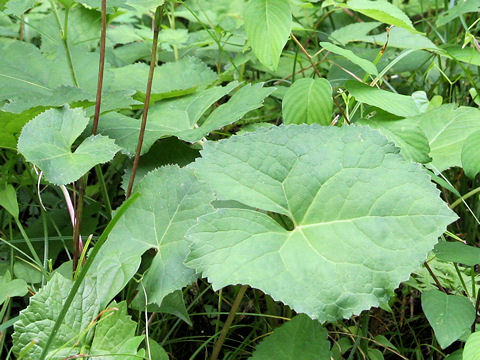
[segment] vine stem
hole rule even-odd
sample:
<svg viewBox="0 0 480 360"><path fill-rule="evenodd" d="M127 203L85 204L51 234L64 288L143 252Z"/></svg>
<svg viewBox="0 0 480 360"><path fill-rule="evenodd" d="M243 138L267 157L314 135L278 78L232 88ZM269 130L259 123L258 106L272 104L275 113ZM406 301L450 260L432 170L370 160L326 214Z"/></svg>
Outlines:
<svg viewBox="0 0 480 360"><path fill-rule="evenodd" d="M154 19L153 34L153 39L151 57L149 73L148 79L141 125L137 147L131 174L129 181L128 188L126 194L127 200L131 194L137 170L143 142L147 119L149 107L153 78L156 65L156 56L158 44L158 37L160 29L160 23L161 17L163 13L163 5L156 7Z"/></svg>
<svg viewBox="0 0 480 360"><path fill-rule="evenodd" d="M430 267L427 262L424 262L424 265L427 270L435 282L440 291L441 291L448 295L448 292L443 287L440 283L438 279Z"/></svg>
<svg viewBox="0 0 480 360"><path fill-rule="evenodd" d="M219 337L217 341L214 346L212 354L209 360L215 360L217 359L226 337L238 310L245 293L248 287L247 285L242 285L233 303L226 321L222 329Z"/></svg>

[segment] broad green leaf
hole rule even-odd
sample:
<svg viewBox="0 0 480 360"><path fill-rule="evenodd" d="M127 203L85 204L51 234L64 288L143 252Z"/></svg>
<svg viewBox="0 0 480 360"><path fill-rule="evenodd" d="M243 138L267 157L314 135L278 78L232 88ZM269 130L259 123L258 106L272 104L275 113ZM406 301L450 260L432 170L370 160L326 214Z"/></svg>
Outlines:
<svg viewBox="0 0 480 360"><path fill-rule="evenodd" d="M19 214L19 210L15 188L11 184L7 184L0 188L0 206L7 210L9 214L15 218L18 218Z"/></svg>
<svg viewBox="0 0 480 360"><path fill-rule="evenodd" d="M175 166L166 166L149 173L135 189L141 194L137 201L129 208L113 230L98 256L98 260L92 267L92 276L96 276L102 301L109 300L119 292L137 270L144 252L152 248L157 252L148 271L144 276L142 282L145 287L148 301L160 305L165 296L189 284L196 279L196 273L191 269L186 267L183 262L188 252L188 244L184 237L186 231L196 222L198 217L211 211L212 194L207 184L201 183L195 177L192 170Z"/></svg>
<svg viewBox="0 0 480 360"><path fill-rule="evenodd" d="M198 124L201 117L216 101L233 90L237 83L232 83L224 87L216 87L178 99L161 102L150 110L146 127L142 153L146 153L155 141L163 137L175 136L179 139L193 143L201 139L212 131L220 129L239 120L250 111L261 107L264 99L272 93L275 88L263 88L261 82L253 85L248 84L236 91L228 102L217 107L202 124ZM136 145L141 124L139 120L118 114L113 113L104 115L99 125L99 132L115 139L117 144L123 148L125 153L132 155L135 153Z"/></svg>
<svg viewBox="0 0 480 360"><path fill-rule="evenodd" d="M198 89L208 86L216 80L217 76L208 66L198 59L193 57L186 57L176 62L166 63L156 68L155 71L152 86L152 91L153 99L158 100L192 93ZM112 69L115 79L115 90L134 90L141 93L145 93L149 70L149 66L144 63L137 63L118 68Z"/></svg>
<svg viewBox="0 0 480 360"><path fill-rule="evenodd" d="M125 300L120 303L113 302L107 307L95 328L95 333L90 352L90 359L95 360L115 360L120 359L132 360L137 359L137 348L143 340L145 336L135 336L137 324L127 313L127 306ZM126 356L128 354L133 356Z"/></svg>
<svg viewBox="0 0 480 360"><path fill-rule="evenodd" d="M376 28L382 24L379 22L360 22L356 23L350 24L334 31L330 34L330 39L335 42L337 42L345 46L347 44L351 42L359 41L363 41L363 38L372 30Z"/></svg>
<svg viewBox="0 0 480 360"><path fill-rule="evenodd" d="M419 266L449 223L457 217L439 198L439 192L419 166L406 161L397 154L398 150L379 133L366 127L347 126L339 128L314 125L288 125L216 142L208 142L193 166L200 179L209 183L220 200L235 200L253 209L225 208L201 217L198 224L188 231L191 248L186 264L208 278L215 289L234 284L246 284L259 289L300 312L323 321L333 321L386 302L393 290ZM265 212L274 212L287 216L292 223L293 230L287 230Z"/></svg>
<svg viewBox="0 0 480 360"><path fill-rule="evenodd" d="M0 306L4 303L6 299L13 297L26 295L28 291L27 284L24 280L20 279L11 279L10 272L7 271L3 276L0 276Z"/></svg>
<svg viewBox="0 0 480 360"><path fill-rule="evenodd" d="M163 348L163 347L159 345L156 341L151 338L148 339L149 343L151 355L151 358L157 360L169 360L169 357L167 353Z"/></svg>
<svg viewBox="0 0 480 360"><path fill-rule="evenodd" d="M327 339L327 331L323 328L319 322L311 319L307 315L300 314L273 331L273 334L270 335L257 346L250 360L268 360L272 359L279 360L287 360L298 359L307 360L330 359L330 345Z"/></svg>
<svg viewBox="0 0 480 360"><path fill-rule="evenodd" d="M404 13L398 8L387 1L383 0L378 0L374 1L370 0L349 0L345 6L360 13L378 21L388 24L397 26L408 30L413 33L417 32L413 26L411 21L405 13Z"/></svg>
<svg viewBox="0 0 480 360"><path fill-rule="evenodd" d="M437 340L441 347L445 348L461 337L464 333L468 331L475 319L475 308L468 298L462 296L452 295L448 295L437 290L433 290L422 293L421 299L422 308L430 324L434 330Z"/></svg>
<svg viewBox="0 0 480 360"><path fill-rule="evenodd" d="M447 24L466 13L476 12L480 12L480 3L476 0L463 0L457 2L454 6L443 12L439 14L436 20L436 26L442 26Z"/></svg>
<svg viewBox="0 0 480 360"><path fill-rule="evenodd" d="M5 8L5 13L19 17L25 12L34 6L35 2L35 0L11 0L6 3Z"/></svg>
<svg viewBox="0 0 480 360"><path fill-rule="evenodd" d="M480 248L475 247L471 246L458 242L439 242L435 247L433 251L437 258L444 261L449 261L463 264L473 266L480 264Z"/></svg>
<svg viewBox="0 0 480 360"><path fill-rule="evenodd" d="M475 332L469 336L466 342L463 352L463 360L480 360L480 332Z"/></svg>
<svg viewBox="0 0 480 360"><path fill-rule="evenodd" d="M370 61L362 58L353 53L351 50L344 49L331 43L325 42L320 42L320 45L328 51L341 56L345 57L353 63L361 67L367 74L374 75L378 75L378 71L375 65Z"/></svg>
<svg viewBox="0 0 480 360"><path fill-rule="evenodd" d="M26 160L38 166L43 172L46 179L54 184L67 184L77 180L94 166L111 160L119 148L115 145L113 140L101 135L87 137L72 153L71 146L87 126L89 120L80 109L62 108L64 109L50 109L39 115L25 125L19 138L18 145L18 151L25 156Z"/></svg>
<svg viewBox="0 0 480 360"><path fill-rule="evenodd" d="M39 359L43 348L72 286L72 281L65 278L55 272L49 282L30 298L30 303L27 308L21 311L19 319L14 325L13 344L13 351L16 355L26 350L25 359ZM46 359L59 359L78 354L81 346L87 341L87 328L92 320L97 316L99 309L98 301L95 294L95 283L86 280L81 286L74 299L59 330L56 335Z"/></svg>
<svg viewBox="0 0 480 360"><path fill-rule="evenodd" d="M371 105L379 108L395 115L405 117L418 115L420 112L412 97L398 94L372 87L357 81L350 80L345 83L345 86L351 94L355 97L357 101Z"/></svg>
<svg viewBox="0 0 480 360"><path fill-rule="evenodd" d="M470 135L480 130L480 110L472 107L461 107L457 108L455 104L446 104L418 116L410 118L409 120L418 124L428 138L431 151L429 155L433 158L432 164L438 171L442 171L451 167L462 165L461 156L462 150L467 139Z"/></svg>
<svg viewBox="0 0 480 360"><path fill-rule="evenodd" d="M287 91L282 102L282 112L285 124L303 124L301 123L311 124L316 123L327 126L332 122L332 109L333 105L332 94L332 88L329 82L325 79L319 79L304 78L295 81Z"/></svg>
<svg viewBox="0 0 480 360"><path fill-rule="evenodd" d="M262 64L271 70L277 70L281 53L290 35L292 23L292 17L289 0L249 0L245 7L244 13L245 29L248 39L256 56Z"/></svg>
<svg viewBox="0 0 480 360"><path fill-rule="evenodd" d="M466 139L462 148L461 157L462 166L467 176L473 179L480 171L480 131L476 131L475 133L470 134L470 136Z"/></svg>
<svg viewBox="0 0 480 360"><path fill-rule="evenodd" d="M405 119L391 120L386 116L376 116L370 119L361 119L356 124L369 126L375 129L377 129L390 140L394 142L400 149L400 153L406 158L421 163L427 163L431 161L431 159L429 155L430 149L428 140L420 127L415 123Z"/></svg>

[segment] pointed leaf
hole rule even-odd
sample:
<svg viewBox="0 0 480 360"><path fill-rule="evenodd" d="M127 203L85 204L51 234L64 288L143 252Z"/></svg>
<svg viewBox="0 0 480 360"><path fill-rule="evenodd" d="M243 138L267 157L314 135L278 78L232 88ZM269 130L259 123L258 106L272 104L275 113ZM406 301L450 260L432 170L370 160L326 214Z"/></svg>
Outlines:
<svg viewBox="0 0 480 360"><path fill-rule="evenodd" d="M439 192L419 166L406 161L397 154L398 150L379 133L366 127L347 126L342 128L291 125L273 128L216 142L208 142L193 166L199 177L211 185L220 200L235 200L253 209L221 209L203 217L189 232L191 251L186 263L208 278L215 289L232 284L247 284L260 289L295 309L323 321L348 317L370 307L386 302L393 290L419 266L449 223L456 219L455 214L439 199ZM293 230L287 230L268 215L268 211L288 216L293 224Z"/></svg>
<svg viewBox="0 0 480 360"><path fill-rule="evenodd" d="M306 78L295 81L291 87L287 91L282 102L282 112L285 124L303 124L301 123L311 124L316 123L327 126L331 124L333 103L332 94L332 88L329 82L325 79L316 79Z"/></svg>
<svg viewBox="0 0 480 360"><path fill-rule="evenodd" d="M27 283L22 279L16 279L12 280L9 270L2 276L0 276L0 306L4 303L6 299L13 297L26 295L28 291L27 287Z"/></svg>
<svg viewBox="0 0 480 360"><path fill-rule="evenodd" d="M422 304L422 308L430 324L434 330L438 342L442 348L445 348L461 337L464 333L468 331L475 319L475 309L472 303L465 296L449 295L437 290L432 290L423 293L421 298Z"/></svg>
<svg viewBox="0 0 480 360"><path fill-rule="evenodd" d="M272 70L276 71L282 51L290 35L292 23L292 17L289 0L250 0L245 6L244 15L245 29L248 39L256 56L263 65Z"/></svg>
<svg viewBox="0 0 480 360"><path fill-rule="evenodd" d="M19 210L15 188L11 184L7 184L6 186L0 189L0 206L7 210L14 218L18 218L19 214Z"/></svg>
<svg viewBox="0 0 480 360"><path fill-rule="evenodd" d="M415 33L416 31L407 15L394 5L384 0L349 0L346 6L351 9L378 21L403 28Z"/></svg>
<svg viewBox="0 0 480 360"><path fill-rule="evenodd" d="M437 258L443 261L448 261L455 262L471 266L476 266L474 265L480 264L480 248L471 246L458 242L447 242L439 242L435 247L433 252Z"/></svg>
<svg viewBox="0 0 480 360"><path fill-rule="evenodd" d="M398 94L376 88L377 87L371 87L358 81L349 80L345 84L345 86L351 94L355 97L357 101L371 105L379 108L395 115L405 117L418 115L420 112L412 97Z"/></svg>
<svg viewBox="0 0 480 360"><path fill-rule="evenodd" d="M353 63L361 67L367 74L374 75L378 75L378 71L375 65L370 61L362 58L353 53L351 50L345 49L328 42L320 42L320 45L328 51L341 56L345 57Z"/></svg>
<svg viewBox="0 0 480 360"><path fill-rule="evenodd" d="M102 135L91 136L85 139L73 153L71 149L74 142L81 134L86 127L89 120L81 109L74 109L65 108L61 109L51 109L39 115L25 125L18 141L18 150L27 160L40 168L44 173L45 178L54 184L67 184L77 180L94 166L111 160L119 149L111 139Z"/></svg>
<svg viewBox="0 0 480 360"><path fill-rule="evenodd" d="M382 24L379 22L361 22L357 23L349 24L334 31L330 34L330 38L332 41L340 43L345 46L347 44L351 42L358 41L362 41L363 37L367 36L370 31L380 26Z"/></svg>
<svg viewBox="0 0 480 360"><path fill-rule="evenodd" d="M327 332L318 321L312 320L308 316L300 314L295 317L278 328L270 335L258 345L250 360L268 360L272 359L279 360L290 360L294 359L311 360L328 360L330 357L330 345L327 339Z"/></svg>

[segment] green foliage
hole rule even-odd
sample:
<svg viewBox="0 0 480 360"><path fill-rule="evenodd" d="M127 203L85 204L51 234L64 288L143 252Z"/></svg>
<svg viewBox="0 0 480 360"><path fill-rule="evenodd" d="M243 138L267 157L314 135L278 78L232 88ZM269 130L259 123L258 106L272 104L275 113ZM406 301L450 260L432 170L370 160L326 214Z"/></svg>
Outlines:
<svg viewBox="0 0 480 360"><path fill-rule="evenodd" d="M244 10L245 28L246 34L252 47L254 53L261 63L271 70L277 70L280 56L290 34L292 24L290 4L288 0L249 0Z"/></svg>
<svg viewBox="0 0 480 360"><path fill-rule="evenodd" d="M463 360L476 360L480 359L480 332L475 332L468 337L463 353Z"/></svg>
<svg viewBox="0 0 480 360"><path fill-rule="evenodd" d="M452 295L448 295L437 290L433 290L422 293L422 308L430 324L434 330L438 342L442 348L446 348L469 330L471 325L475 319L475 309L472 303L466 298L462 296Z"/></svg>
<svg viewBox="0 0 480 360"><path fill-rule="evenodd" d="M255 360L270 359L274 358L280 360L300 359L309 360L319 359L325 360L330 358L329 344L327 340L327 333L320 323L311 319L307 316L302 314L295 317L280 327L274 330L273 334L259 344L251 359Z"/></svg>
<svg viewBox="0 0 480 360"><path fill-rule="evenodd" d="M25 156L26 160L38 166L43 172L46 179L54 184L67 184L77 180L94 165L110 161L119 149L109 137L99 135L87 137L72 153L71 147L75 141L85 129L89 120L80 109L71 109L67 107L59 110L53 108L39 115L25 125L19 138L18 145L18 151Z"/></svg>
<svg viewBox="0 0 480 360"><path fill-rule="evenodd" d="M0 276L0 306L9 298L19 296L24 296L28 291L27 284L24 280L20 279L11 279L11 275L8 271L2 276Z"/></svg>
<svg viewBox="0 0 480 360"><path fill-rule="evenodd" d="M378 133L361 127L324 128L311 126L287 126L273 129L206 145L194 167L200 178L210 183L220 200L233 200L264 211L270 211L287 216L294 229L285 228L263 212L244 209L220 209L201 218L199 223L188 233L193 245L187 264L203 274L217 289L230 284L245 283L262 290L295 309L321 321L332 321L356 314L363 310L386 302L394 288L416 268L448 224L456 218L441 202L436 191L418 168L405 162L396 154L397 150ZM404 193L409 193L409 202L404 202ZM220 260L229 257L228 264ZM355 256L350 252L355 247Z"/></svg>
<svg viewBox="0 0 480 360"><path fill-rule="evenodd" d="M329 82L324 79L298 79L287 91L282 102L282 112L285 124L301 124L303 123L312 124L316 123L327 126L332 122L331 115L333 105L332 94L332 88Z"/></svg>

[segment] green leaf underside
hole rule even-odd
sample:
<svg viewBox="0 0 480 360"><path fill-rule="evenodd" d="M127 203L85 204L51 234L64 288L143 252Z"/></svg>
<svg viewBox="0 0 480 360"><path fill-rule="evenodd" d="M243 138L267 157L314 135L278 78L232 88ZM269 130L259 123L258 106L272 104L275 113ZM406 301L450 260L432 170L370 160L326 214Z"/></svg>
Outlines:
<svg viewBox="0 0 480 360"><path fill-rule="evenodd" d="M371 105L379 108L395 115L404 117L413 116L420 114L419 110L412 97L404 95L396 94L391 92L366 85L357 81L350 80L345 83L345 86L351 94L355 97L357 101Z"/></svg>
<svg viewBox="0 0 480 360"><path fill-rule="evenodd" d="M458 242L441 242L436 245L434 249L434 253L436 257L443 261L449 261L463 264L471 266L475 265L480 264L480 248L475 247L471 246Z"/></svg>
<svg viewBox="0 0 480 360"><path fill-rule="evenodd" d="M29 348L26 352L25 359L39 359L43 348L73 284L70 280L55 272L50 281L30 299L30 305L20 313L20 317L14 326L15 331L12 336L14 345L13 352L18 355L22 349ZM72 349L75 342L81 340L86 335L85 330L93 319L97 316L99 309L95 291L95 284L86 280L81 286L72 303L61 326L58 331L50 348L47 359L59 359L78 354L82 343ZM31 341L37 341L32 345Z"/></svg>
<svg viewBox="0 0 480 360"><path fill-rule="evenodd" d="M408 16L395 6L387 1L383 0L378 0L374 1L368 0L349 0L346 6L349 8L378 21L388 24L404 28L412 32L417 32L413 26L411 21Z"/></svg>
<svg viewBox="0 0 480 360"><path fill-rule="evenodd" d="M238 283L247 284L260 289L295 309L321 321L331 321L354 314L385 302L394 288L420 265L448 224L457 218L440 199L438 191L421 168L405 161L397 153L397 149L376 131L363 127L346 127L338 128L290 125L235 137L215 143L208 142L193 167L200 178L210 184L220 200L234 200L259 210L276 212L288 216L294 224L294 231L288 231L263 212L243 209L221 209L203 217L189 232L191 251L186 263L209 279L215 289Z"/></svg>
<svg viewBox="0 0 480 360"><path fill-rule="evenodd" d="M137 270L143 253L152 248L158 252L143 280L149 303L160 304L165 296L191 283L196 277L193 270L184 266L183 262L188 252L188 244L184 237L186 232L196 221L197 217L212 211L211 203L213 196L207 185L199 182L194 175L192 170L175 166L166 166L149 173L135 189L141 194L138 199L127 211L111 233L92 267L92 276L96 276L102 302L108 301L120 291Z"/></svg>
<svg viewBox="0 0 480 360"><path fill-rule="evenodd" d="M240 119L251 110L261 107L263 100L273 92L276 88L263 88L262 84L246 85L233 94L230 100L216 108L201 125L197 127L197 123L203 114L219 99L232 91L237 83L233 82L224 87L216 87L178 99L162 102L152 107L149 113L142 150L142 154L147 152L156 140L166 137L175 136L180 139L192 143L201 139L213 130L217 130ZM105 115L99 125L99 132L115 139L117 144L122 147L127 154L133 155L135 152L141 121L112 112Z"/></svg>
<svg viewBox="0 0 480 360"><path fill-rule="evenodd" d="M461 158L462 150L467 139L470 135L480 130L480 110L472 107L461 107L457 108L455 104L446 104L428 112L418 116L408 119L418 124L428 138L430 147L430 156L433 158L432 163L436 170L441 171L454 166L462 166ZM477 161L473 158L472 161Z"/></svg>
<svg viewBox="0 0 480 360"><path fill-rule="evenodd" d="M27 160L40 168L47 180L54 184L67 184L77 180L94 166L111 160L119 148L115 144L113 140L105 136L97 135L88 137L72 152L71 148L73 143L81 134L88 124L89 119L84 114L83 109L74 109L65 108L61 109L50 109L39 115L27 123L21 133L18 143L18 150Z"/></svg>
<svg viewBox="0 0 480 360"><path fill-rule="evenodd" d="M345 57L353 63L359 66L366 72L371 75L378 75L378 71L375 65L370 61L362 58L358 56L350 50L342 48L331 43L325 42L320 42L320 45L328 51L338 55Z"/></svg>
<svg viewBox="0 0 480 360"><path fill-rule="evenodd" d="M468 136L463 145L461 155L461 159L462 167L468 177L473 179L480 171L480 131L476 131Z"/></svg>
<svg viewBox="0 0 480 360"><path fill-rule="evenodd" d="M463 352L463 360L480 360L480 332L476 332L472 334L471 334L467 340Z"/></svg>
<svg viewBox="0 0 480 360"><path fill-rule="evenodd" d="M289 37L292 24L292 17L289 0L250 0L245 6L244 14L245 26L245 31L254 53L261 63L270 69L275 71L277 69L281 53Z"/></svg>
<svg viewBox="0 0 480 360"><path fill-rule="evenodd" d="M473 305L468 298L462 296L452 295L448 295L437 290L432 290L423 293L421 298L422 302L422 308L430 324L434 330L437 340L441 347L445 348L462 336L470 327L475 319L475 310Z"/></svg>
<svg viewBox="0 0 480 360"><path fill-rule="evenodd" d="M333 102L332 97L332 88L329 82L325 79L314 79L306 78L295 81L291 87L287 90L282 102L282 112L285 124L302 124L300 123L312 124L316 123L328 126L331 122Z"/></svg>
<svg viewBox="0 0 480 360"><path fill-rule="evenodd" d="M257 346L255 351L250 359L253 360L268 360L272 359L279 360L290 360L294 359L311 360L328 360L330 357L329 343L327 339L327 331L323 328L319 322L311 319L307 315L300 314L295 317L278 328Z"/></svg>

